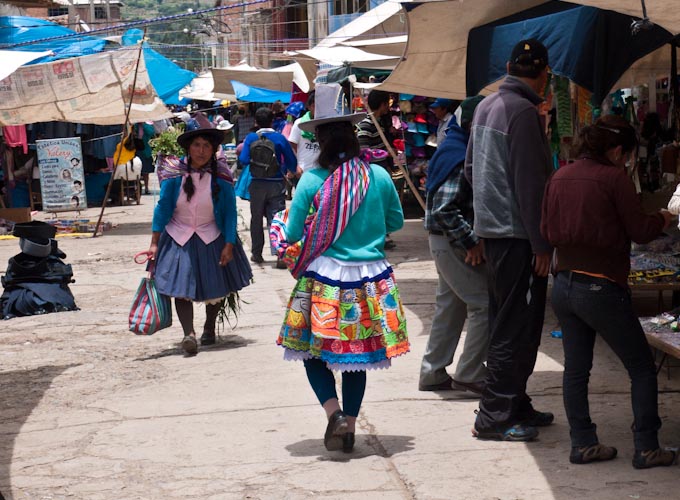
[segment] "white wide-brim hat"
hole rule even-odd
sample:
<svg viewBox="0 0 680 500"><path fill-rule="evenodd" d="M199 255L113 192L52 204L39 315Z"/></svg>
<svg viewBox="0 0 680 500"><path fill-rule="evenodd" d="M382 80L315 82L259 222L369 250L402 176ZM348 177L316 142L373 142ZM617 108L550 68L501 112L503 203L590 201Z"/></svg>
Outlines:
<svg viewBox="0 0 680 500"><path fill-rule="evenodd" d="M224 119L217 124L216 129L220 130L225 131L231 130L234 126L229 120Z"/></svg>
<svg viewBox="0 0 680 500"><path fill-rule="evenodd" d="M354 125L366 118L367 113L350 113L344 96L342 87L338 83L320 84L316 85L315 98L314 119L297 124L302 131L314 133L318 126L329 123L346 121Z"/></svg>

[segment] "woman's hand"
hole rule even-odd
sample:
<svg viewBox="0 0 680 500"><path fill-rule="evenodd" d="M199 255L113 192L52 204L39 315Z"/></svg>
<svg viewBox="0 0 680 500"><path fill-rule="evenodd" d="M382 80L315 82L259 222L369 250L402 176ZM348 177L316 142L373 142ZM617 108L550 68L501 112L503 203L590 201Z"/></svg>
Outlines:
<svg viewBox="0 0 680 500"><path fill-rule="evenodd" d="M227 265L233 258L233 244L229 243L226 243L222 250L220 257L219 265L223 267Z"/></svg>
<svg viewBox="0 0 680 500"><path fill-rule="evenodd" d="M149 253L149 260L155 261L156 259L157 254L158 250L158 245L155 243L151 243L151 244L148 251Z"/></svg>

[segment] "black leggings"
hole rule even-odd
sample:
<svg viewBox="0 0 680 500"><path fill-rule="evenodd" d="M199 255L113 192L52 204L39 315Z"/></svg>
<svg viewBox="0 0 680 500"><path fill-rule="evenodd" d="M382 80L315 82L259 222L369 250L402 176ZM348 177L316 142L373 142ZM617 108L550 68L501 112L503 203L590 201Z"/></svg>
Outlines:
<svg viewBox="0 0 680 500"><path fill-rule="evenodd" d="M183 329L184 335L189 335L194 332L193 323L194 316L193 311L193 303L189 300L175 298L175 306L179 320ZM204 324L204 331L210 332L214 332L215 330L216 319L220 309L220 303L215 304L206 304L206 320Z"/></svg>

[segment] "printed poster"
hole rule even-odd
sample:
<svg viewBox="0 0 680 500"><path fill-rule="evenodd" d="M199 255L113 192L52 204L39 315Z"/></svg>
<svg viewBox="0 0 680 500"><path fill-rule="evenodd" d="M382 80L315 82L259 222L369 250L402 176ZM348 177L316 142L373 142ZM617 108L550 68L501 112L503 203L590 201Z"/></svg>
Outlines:
<svg viewBox="0 0 680 500"><path fill-rule="evenodd" d="M82 162L82 155L81 142L79 137L73 138L64 138L36 141L38 163L40 178L43 210L47 212L55 212L86 209L87 205L85 186L84 170Z"/></svg>

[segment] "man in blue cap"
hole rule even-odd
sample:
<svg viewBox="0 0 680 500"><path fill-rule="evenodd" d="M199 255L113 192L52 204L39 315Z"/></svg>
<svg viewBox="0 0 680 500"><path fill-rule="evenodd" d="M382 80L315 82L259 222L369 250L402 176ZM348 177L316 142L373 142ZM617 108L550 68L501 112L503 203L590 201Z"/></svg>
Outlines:
<svg viewBox="0 0 680 500"><path fill-rule="evenodd" d="M429 106L432 111L438 120L437 139L437 145L442 144L446 136L446 131L453 116L452 108L453 104L453 100L442 98L438 98Z"/></svg>
<svg viewBox="0 0 680 500"><path fill-rule="evenodd" d="M487 348L489 338L487 272L483 254L483 243L473 230L473 207L472 190L463 171L470 126L476 106L483 97L477 96L466 99L461 105L461 127L453 117L446 136L429 163L426 187L427 197L424 225L429 233L429 246L438 274L435 309L428 342L422 361L419 382L419 391L461 390L481 395L485 387ZM452 364L467 319L467 331L464 346L452 379L445 369Z"/></svg>

